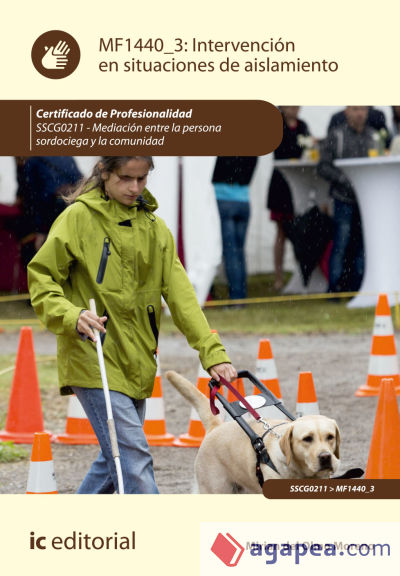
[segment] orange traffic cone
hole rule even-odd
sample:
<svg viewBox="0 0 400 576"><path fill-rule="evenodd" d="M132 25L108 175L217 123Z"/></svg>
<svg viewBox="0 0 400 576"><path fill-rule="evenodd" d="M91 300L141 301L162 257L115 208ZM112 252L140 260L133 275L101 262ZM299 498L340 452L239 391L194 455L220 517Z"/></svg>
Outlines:
<svg viewBox="0 0 400 576"><path fill-rule="evenodd" d="M98 440L83 408L76 395L72 395L69 400L66 425L64 434L55 435L54 440L56 443L73 445L85 445L98 444Z"/></svg>
<svg viewBox="0 0 400 576"><path fill-rule="evenodd" d="M400 417L396 397L393 379L383 379L381 384L370 448L365 476L368 479L400 479Z"/></svg>
<svg viewBox="0 0 400 576"><path fill-rule="evenodd" d="M155 379L153 392L151 398L146 401L146 418L144 424L144 431L149 445L156 446L170 446L173 444L175 437L171 434L167 433L166 427L164 403L162 389L162 383L158 358L157 355L157 370Z"/></svg>
<svg viewBox="0 0 400 576"><path fill-rule="evenodd" d="M205 429L196 410L192 407L191 409L188 432L179 436L173 443L174 446L181 447L199 447L205 435ZM198 374L197 383L198 389L209 398L210 394L209 395L210 390L208 384L210 380L210 376L200 363ZM220 410L221 414L223 414L224 410L220 402L216 401L216 405ZM217 333L217 331L213 329L210 333ZM218 391L223 395L223 392L222 388Z"/></svg>
<svg viewBox="0 0 400 576"><path fill-rule="evenodd" d="M366 384L359 387L355 394L357 397L372 396L378 396L380 389L380 385L382 378L393 378L396 394L400 394L400 383L399 368L396 350L391 312L387 296L386 294L380 294L376 308L369 365L367 380Z"/></svg>
<svg viewBox="0 0 400 576"><path fill-rule="evenodd" d="M50 434L43 432L34 434L33 444L27 486L26 494L57 494L56 482L50 444Z"/></svg>
<svg viewBox="0 0 400 576"><path fill-rule="evenodd" d="M269 339L261 339L259 342L258 358L256 364L256 376L278 399L282 399L279 383L275 362L273 357L271 345ZM259 390L255 387L254 388L253 394L258 394Z"/></svg>
<svg viewBox="0 0 400 576"><path fill-rule="evenodd" d="M205 429L196 410L192 406L190 414L190 419L187 433L180 435L173 443L174 446L183 447L199 447L205 436ZM200 363L197 382L197 388L209 398L209 388L208 383L210 380L210 376L203 368ZM216 404L223 414L223 409L220 403L217 400ZM223 394L222 388L218 391Z"/></svg>
<svg viewBox="0 0 400 576"><path fill-rule="evenodd" d="M311 372L302 372L299 374L298 393L296 407L296 417L299 417L310 414L320 414L312 374Z"/></svg>
<svg viewBox="0 0 400 576"><path fill-rule="evenodd" d="M35 432L39 431L43 432L43 419L40 394L34 350L32 330L30 327L21 327L20 336L11 393L10 397L5 430L0 431L0 440L7 440L16 443L32 443Z"/></svg>
<svg viewBox="0 0 400 576"><path fill-rule="evenodd" d="M238 378L232 382L233 387L243 396L245 396L245 392L244 383L242 378ZM238 399L234 393L229 389L228 388L227 396L227 400L230 402L234 402L238 400Z"/></svg>

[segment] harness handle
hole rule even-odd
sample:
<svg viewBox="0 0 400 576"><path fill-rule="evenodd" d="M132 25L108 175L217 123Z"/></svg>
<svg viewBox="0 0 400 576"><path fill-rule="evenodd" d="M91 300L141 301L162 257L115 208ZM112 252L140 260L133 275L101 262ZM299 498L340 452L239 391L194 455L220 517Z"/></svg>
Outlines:
<svg viewBox="0 0 400 576"><path fill-rule="evenodd" d="M219 409L215 405L215 398L218 391L222 384L228 388L238 399L254 418L258 421L261 419L260 415L240 393L236 389L233 385L220 375L220 382L218 382L213 379L210 380L209 384L211 389L210 392L210 407L213 414L215 415L219 414Z"/></svg>
<svg viewBox="0 0 400 576"><path fill-rule="evenodd" d="M216 407L215 402L216 395L220 387L220 383L216 381L212 378L209 383L210 387L210 408L213 414L214 415L218 415L220 412L218 408Z"/></svg>
<svg viewBox="0 0 400 576"><path fill-rule="evenodd" d="M242 370L238 372L238 378L245 378L250 380L260 392L262 392L265 397L270 399L271 403L270 405L275 405L289 420L293 421L296 419L286 408L283 404L281 400L276 397L261 381L248 370Z"/></svg>

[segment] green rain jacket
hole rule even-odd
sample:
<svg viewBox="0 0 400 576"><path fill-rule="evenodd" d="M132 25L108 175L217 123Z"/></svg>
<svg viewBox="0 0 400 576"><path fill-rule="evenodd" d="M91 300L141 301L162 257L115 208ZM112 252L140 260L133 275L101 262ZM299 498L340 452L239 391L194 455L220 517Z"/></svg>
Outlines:
<svg viewBox="0 0 400 576"><path fill-rule="evenodd" d="M212 333L198 303L194 290L179 260L172 235L163 220L153 214L158 206L155 198L146 190L133 206L128 207L105 197L101 189L97 188L83 194L56 219L45 243L29 264L28 277L31 301L35 311L46 327L57 335L58 369L61 395L72 394L71 386L101 388L101 380L95 343L88 340L84 341L75 329L81 310L89 308L89 299L95 297L97 313L108 317L103 348L109 388L137 399L151 397L156 371L155 357L160 321L162 295L168 305L174 322L186 337L190 345L199 352L201 363L206 370L216 364L230 361L217 335Z"/></svg>

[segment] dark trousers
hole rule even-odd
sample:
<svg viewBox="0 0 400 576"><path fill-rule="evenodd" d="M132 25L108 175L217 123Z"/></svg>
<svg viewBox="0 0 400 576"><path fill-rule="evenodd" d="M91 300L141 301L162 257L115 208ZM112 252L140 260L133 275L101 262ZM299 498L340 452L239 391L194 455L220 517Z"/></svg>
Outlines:
<svg viewBox="0 0 400 576"><path fill-rule="evenodd" d="M329 291L333 292L346 291L357 291L360 287L364 272L364 250L360 212L357 204L350 204L334 199L334 234L332 251L329 266Z"/></svg>

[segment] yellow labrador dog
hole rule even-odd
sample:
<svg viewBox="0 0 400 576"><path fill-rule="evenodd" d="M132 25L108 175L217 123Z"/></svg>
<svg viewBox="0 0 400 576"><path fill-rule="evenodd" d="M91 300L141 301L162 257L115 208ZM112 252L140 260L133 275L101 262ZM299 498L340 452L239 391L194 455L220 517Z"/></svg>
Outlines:
<svg viewBox="0 0 400 576"><path fill-rule="evenodd" d="M215 494L239 492L244 493L262 493L255 471L256 455L249 438L235 421L223 422L219 416L214 416L210 410L209 399L184 377L173 371L168 371L166 375L168 379L181 394L194 406L206 430L206 435L200 447L195 463L195 471L199 493ZM318 415L308 415L292 421L282 420L268 420L268 424L275 428L263 438L268 453L278 473L266 464L260 464L264 480L275 478L328 478L339 469L339 452L340 436L336 422L332 419ZM258 435L262 436L265 431L262 423L249 416L249 423Z"/></svg>

